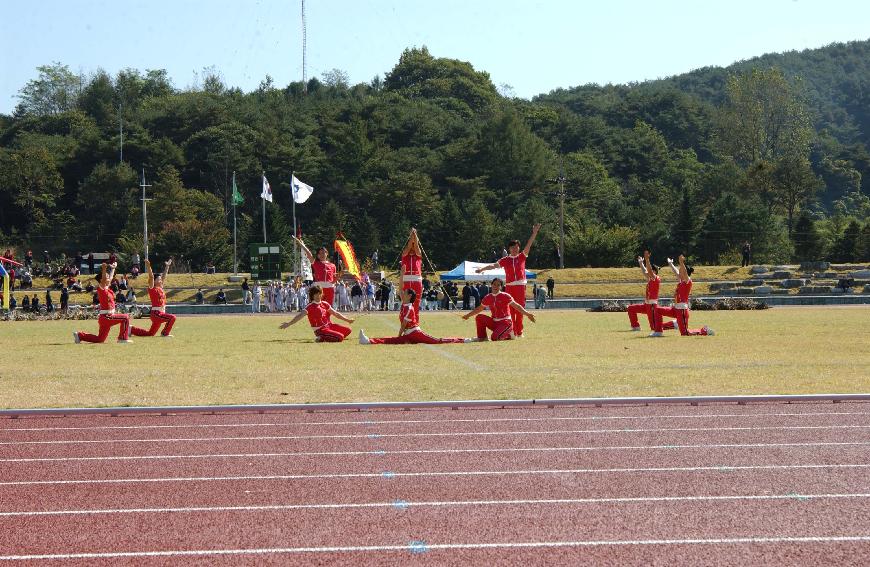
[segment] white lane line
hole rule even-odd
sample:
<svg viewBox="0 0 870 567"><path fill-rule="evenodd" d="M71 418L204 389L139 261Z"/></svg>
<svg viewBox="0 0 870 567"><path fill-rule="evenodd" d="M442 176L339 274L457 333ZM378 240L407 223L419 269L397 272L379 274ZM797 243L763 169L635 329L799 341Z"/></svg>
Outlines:
<svg viewBox="0 0 870 567"><path fill-rule="evenodd" d="M141 425L115 426L69 427L9 428L0 428L0 433L15 432L66 431L110 430L167 429L222 428L320 426L364 425L368 426L398 424L484 423L509 422L583 421L627 420L684 419L733 418L801 417L806 416L849 416L853 415L870 416L869 412L799 412L795 413L732 414L663 415L649 416L558 416L535 418L497 418L463 419L405 420L328 421L287 422L220 424Z"/></svg>
<svg viewBox="0 0 870 567"><path fill-rule="evenodd" d="M255 436L187 438L106 439L88 440L43 440L0 442L0 446L17 445L62 445L87 444L159 443L219 442L230 441L267 441L290 440L406 438L429 437L544 435L565 434L603 434L693 432L756 431L787 430L841 430L870 429L870 425L823 425L819 426L780 426L685 428L662 428L558 430L442 432L349 434L319 435Z"/></svg>
<svg viewBox="0 0 870 567"><path fill-rule="evenodd" d="M419 508L430 507L434 508L492 506L599 504L611 504L661 502L759 501L770 500L853 499L870 498L870 493L801 494L797 493L769 495L698 495L676 496L618 497L562 499L467 500L463 501L403 501L360 503L326 503L240 506L210 506L154 508L108 509L29 511L0 512L0 517L22 517L76 515L147 514L209 512L238 512L300 510L354 509L379 508Z"/></svg>
<svg viewBox="0 0 870 567"><path fill-rule="evenodd" d="M625 450L654 450L705 449L817 447L833 446L838 447L861 447L870 445L870 442L809 442L805 443L766 443L744 444L704 444L680 445L624 446L540 447L519 447L467 449L423 449L356 451L309 452L241 453L194 454L190 455L141 455L119 456L69 457L0 458L0 463L91 461L159 460L182 459L252 458L339 456L379 456L413 454L453 454L472 453L551 452Z"/></svg>
<svg viewBox="0 0 870 567"><path fill-rule="evenodd" d="M127 484L150 483L186 482L248 481L253 480L310 480L366 478L435 477L539 475L588 474L620 474L643 473L684 472L730 472L748 470L756 470L855 469L870 469L870 464L826 464L818 465L733 465L682 467L616 468L604 469L553 469L466 471L398 472L313 474L228 476L214 477L174 477L152 478L96 479L64 480L15 481L0 482L0 486L66 485L79 484Z"/></svg>
<svg viewBox="0 0 870 567"><path fill-rule="evenodd" d="M18 555L0 556L0 560L11 561L124 558L149 557L222 556L291 554L373 552L388 552L395 551L415 554L430 551L499 549L520 549L584 547L661 546L684 545L761 544L842 543L870 542L870 535L844 536L830 536L788 536L688 539L612 540L596 540L521 542L451 543L443 544L417 542L401 545L305 547L230 549L180 550L144 551Z"/></svg>

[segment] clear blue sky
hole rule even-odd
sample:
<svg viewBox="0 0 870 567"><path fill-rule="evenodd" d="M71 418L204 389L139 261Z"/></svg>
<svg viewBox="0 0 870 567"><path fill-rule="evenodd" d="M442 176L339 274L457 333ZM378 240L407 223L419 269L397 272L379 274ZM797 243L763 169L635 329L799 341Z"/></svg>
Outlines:
<svg viewBox="0 0 870 567"><path fill-rule="evenodd" d="M309 78L335 68L346 71L352 83L366 82L391 70L406 47L427 45L434 56L462 59L491 74L494 84L511 84L515 95L526 98L558 88L588 83L620 83L665 77L708 65L723 65L765 53L817 47L831 43L870 38L870 2L859 0L561 0L307 0ZM299 0L0 0L0 113L13 110L19 89L36 75L35 67L55 61L67 64L72 71L90 73L101 67L113 74L123 68L166 69L177 88L191 86L203 68L214 66L229 84L250 92L269 73L280 87L301 78L301 29Z"/></svg>

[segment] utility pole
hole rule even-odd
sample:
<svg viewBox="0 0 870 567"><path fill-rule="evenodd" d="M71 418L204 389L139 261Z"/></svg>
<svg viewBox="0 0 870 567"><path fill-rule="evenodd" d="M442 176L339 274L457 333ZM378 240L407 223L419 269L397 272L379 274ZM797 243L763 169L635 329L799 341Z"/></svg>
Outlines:
<svg viewBox="0 0 870 567"><path fill-rule="evenodd" d="M123 163L123 124L122 107L122 103L119 103L119 120L120 142L120 163Z"/></svg>
<svg viewBox="0 0 870 567"><path fill-rule="evenodd" d="M305 0L301 0L301 12L302 34L302 83L303 93L307 93L307 63L306 59L307 51L307 30L305 14Z"/></svg>
<svg viewBox="0 0 870 567"><path fill-rule="evenodd" d="M142 181L140 185L142 192L142 196L143 224L144 246L144 258L149 259L148 243L147 212L147 201L152 200L146 197L146 189L152 185L146 184L145 173L144 166L142 169Z"/></svg>
<svg viewBox="0 0 870 567"><path fill-rule="evenodd" d="M559 264L560 269L564 269L564 223L565 191L565 184L567 180L565 176L562 160L560 158L560 173L556 180L560 186L559 197L560 195L560 245L559 249L560 253Z"/></svg>

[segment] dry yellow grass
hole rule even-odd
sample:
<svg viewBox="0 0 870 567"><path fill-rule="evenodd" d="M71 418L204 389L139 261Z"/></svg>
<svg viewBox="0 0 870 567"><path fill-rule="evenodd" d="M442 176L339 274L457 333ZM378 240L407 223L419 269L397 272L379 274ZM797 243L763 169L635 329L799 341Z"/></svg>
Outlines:
<svg viewBox="0 0 870 567"><path fill-rule="evenodd" d="M5 356L0 390L0 406L14 407L117 406L399 400L490 399L560 397L850 392L870 392L870 340L866 331L869 307L829 308L785 308L748 312L694 312L692 326L711 325L718 333L713 337L681 337L671 334L659 340L629 331L626 315L551 310L540 311L538 324L529 324L527 339L519 341L435 346L360 346L355 339L357 330L364 327L370 335L390 335L396 328L396 313L364 315L357 319L351 340L341 344L316 344L304 321L284 332L277 327L287 316L221 316L179 317L173 339L136 338L134 344L73 345L72 329L96 330L95 321L17 322L0 324L0 348ZM457 312L423 313L423 328L437 336L473 336L474 323L462 321Z"/></svg>

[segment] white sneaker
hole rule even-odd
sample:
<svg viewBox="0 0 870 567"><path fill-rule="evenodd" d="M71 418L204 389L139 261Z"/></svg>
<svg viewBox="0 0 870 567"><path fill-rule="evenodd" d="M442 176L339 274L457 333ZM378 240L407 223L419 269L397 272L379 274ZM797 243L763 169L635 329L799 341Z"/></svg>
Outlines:
<svg viewBox="0 0 870 567"><path fill-rule="evenodd" d="M120 344L132 344L133 342L132 340L128 339L119 339L117 342Z"/></svg>
<svg viewBox="0 0 870 567"><path fill-rule="evenodd" d="M652 337L663 337L663 333L661 332L656 332L654 331L647 336Z"/></svg>
<svg viewBox="0 0 870 567"><path fill-rule="evenodd" d="M369 338L365 335L364 330L361 329L359 333L359 343L363 345L371 344Z"/></svg>
<svg viewBox="0 0 870 567"><path fill-rule="evenodd" d="M710 328L711 327L705 325L704 328L703 328L707 336L711 336L715 335L715 334L714 330Z"/></svg>
<svg viewBox="0 0 870 567"><path fill-rule="evenodd" d="M173 338L173 335L171 334L167 334L169 335L160 335L164 338Z"/></svg>
<svg viewBox="0 0 870 567"><path fill-rule="evenodd" d="M75 344L80 344L81 340L79 334L79 333L74 331L73 333L74 339Z"/></svg>
<svg viewBox="0 0 870 567"><path fill-rule="evenodd" d="M474 338L464 338L463 341L463 343L468 344L473 342L477 342L478 339Z"/></svg>
<svg viewBox="0 0 870 567"><path fill-rule="evenodd" d="M631 331L635 332L639 332L640 331L640 327L631 327Z"/></svg>

